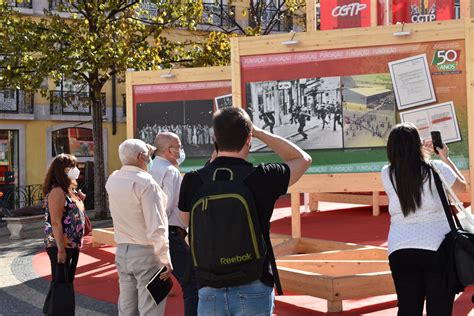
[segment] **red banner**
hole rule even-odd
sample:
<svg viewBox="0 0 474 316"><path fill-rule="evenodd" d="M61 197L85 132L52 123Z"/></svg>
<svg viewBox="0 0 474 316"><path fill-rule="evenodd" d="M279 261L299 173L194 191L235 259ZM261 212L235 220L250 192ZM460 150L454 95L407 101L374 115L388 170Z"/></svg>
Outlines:
<svg viewBox="0 0 474 316"><path fill-rule="evenodd" d="M454 0L393 0L392 11L393 23L418 23L455 19L454 4Z"/></svg>
<svg viewBox="0 0 474 316"><path fill-rule="evenodd" d="M320 22L321 30L362 27L367 27L371 25L370 16L370 0L325 0L320 2ZM381 15L378 18L379 25L381 21ZM382 14L381 10L377 11Z"/></svg>

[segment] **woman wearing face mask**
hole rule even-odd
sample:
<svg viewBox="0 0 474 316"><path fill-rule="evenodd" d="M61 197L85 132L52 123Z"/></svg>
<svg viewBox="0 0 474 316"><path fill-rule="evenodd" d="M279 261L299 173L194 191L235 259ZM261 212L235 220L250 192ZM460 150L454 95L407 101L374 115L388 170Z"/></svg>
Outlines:
<svg viewBox="0 0 474 316"><path fill-rule="evenodd" d="M75 192L76 182L79 176L80 172L76 165L76 157L66 154L60 154L54 158L47 172L42 189L45 197L45 235L44 242L47 253L50 259L51 267L52 279L54 281L58 265L65 265L68 281L73 282L84 232L85 219L84 214L84 205L80 196ZM49 306L49 297L51 293L51 287L49 292L42 312L47 313Z"/></svg>

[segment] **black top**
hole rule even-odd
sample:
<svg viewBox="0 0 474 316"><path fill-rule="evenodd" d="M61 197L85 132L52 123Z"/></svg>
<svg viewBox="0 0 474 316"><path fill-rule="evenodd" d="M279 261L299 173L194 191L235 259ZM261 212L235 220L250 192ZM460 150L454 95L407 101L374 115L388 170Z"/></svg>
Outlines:
<svg viewBox="0 0 474 316"><path fill-rule="evenodd" d="M258 165L245 181L253 195L258 215L262 233L268 237L270 229L270 221L276 200L282 195L287 192L290 176L290 170L288 165L280 163L268 163ZM178 206L181 211L188 212L192 209L192 204L194 195L203 184L201 179L195 170L186 174L183 179L181 186ZM219 157L212 162L212 166L226 166L247 165L252 166L252 164L240 158L224 157ZM269 286L273 287L274 281L270 269L268 254L263 264L269 268L264 270L261 281Z"/></svg>

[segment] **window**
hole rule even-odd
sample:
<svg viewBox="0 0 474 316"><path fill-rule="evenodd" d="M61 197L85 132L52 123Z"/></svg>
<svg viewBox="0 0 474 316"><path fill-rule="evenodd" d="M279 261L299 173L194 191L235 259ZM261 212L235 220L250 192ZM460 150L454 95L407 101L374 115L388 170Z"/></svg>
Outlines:
<svg viewBox="0 0 474 316"><path fill-rule="evenodd" d="M19 134L18 130L0 130L0 185L18 184L19 166Z"/></svg>
<svg viewBox="0 0 474 316"><path fill-rule="evenodd" d="M93 157L94 147L92 132L92 130L88 128L73 127L71 128L66 128L58 130L52 132L52 151L53 157L61 153L71 154L77 157Z"/></svg>

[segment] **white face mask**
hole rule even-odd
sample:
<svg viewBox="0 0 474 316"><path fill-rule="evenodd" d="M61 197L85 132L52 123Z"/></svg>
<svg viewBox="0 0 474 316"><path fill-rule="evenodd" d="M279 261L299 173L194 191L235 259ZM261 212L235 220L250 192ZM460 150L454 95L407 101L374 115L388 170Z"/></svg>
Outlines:
<svg viewBox="0 0 474 316"><path fill-rule="evenodd" d="M70 168L67 174L68 178L72 180L76 180L78 179L80 174L80 170L76 167L72 168Z"/></svg>
<svg viewBox="0 0 474 316"><path fill-rule="evenodd" d="M184 161L186 157L184 150L184 149L181 148L180 150L180 154L178 159L177 160L178 165L181 165Z"/></svg>

